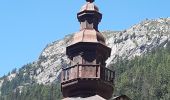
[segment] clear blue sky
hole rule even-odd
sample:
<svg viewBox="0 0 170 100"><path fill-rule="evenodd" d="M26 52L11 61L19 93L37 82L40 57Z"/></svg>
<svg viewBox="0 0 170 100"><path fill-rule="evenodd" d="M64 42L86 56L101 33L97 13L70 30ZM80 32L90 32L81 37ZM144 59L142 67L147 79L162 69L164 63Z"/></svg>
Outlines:
<svg viewBox="0 0 170 100"><path fill-rule="evenodd" d="M85 0L0 0L0 76L6 74L14 68L19 68L23 65L38 59L38 57L45 46L49 43L62 38L66 35L75 32L79 30L79 23L77 22L76 15L80 8L85 2ZM99 27L100 30L121 30L126 29L139 22L147 18L152 19L162 17L170 17L170 0L96 0L96 5L99 5L100 10L103 14L103 19Z"/></svg>

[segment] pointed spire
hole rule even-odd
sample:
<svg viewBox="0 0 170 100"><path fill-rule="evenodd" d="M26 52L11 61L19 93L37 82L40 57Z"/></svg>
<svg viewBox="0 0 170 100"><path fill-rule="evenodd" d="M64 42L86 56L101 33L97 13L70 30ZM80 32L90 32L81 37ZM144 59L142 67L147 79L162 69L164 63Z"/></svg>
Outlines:
<svg viewBox="0 0 170 100"><path fill-rule="evenodd" d="M86 0L86 2L90 2L91 3L95 1L96 0Z"/></svg>

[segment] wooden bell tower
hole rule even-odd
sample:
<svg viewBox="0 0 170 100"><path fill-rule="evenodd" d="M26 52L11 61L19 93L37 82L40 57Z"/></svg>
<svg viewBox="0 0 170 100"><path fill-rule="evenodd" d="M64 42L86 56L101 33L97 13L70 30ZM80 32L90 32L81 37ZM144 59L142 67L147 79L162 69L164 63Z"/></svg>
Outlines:
<svg viewBox="0 0 170 100"><path fill-rule="evenodd" d="M61 85L63 97L86 97L96 95L98 95L106 99L107 99L111 98L113 93L114 80L115 72L105 67L106 63L104 62L110 57L111 49L112 48L107 47L105 43L105 39L98 29L98 25L102 18L102 14L99 11L98 7L93 4L94 0L86 0L87 2L81 9L79 13L77 15L78 20L80 23L80 31L78 32L74 35L72 44L67 47L66 49L66 53L71 62L70 66L63 68L62 69Z"/></svg>

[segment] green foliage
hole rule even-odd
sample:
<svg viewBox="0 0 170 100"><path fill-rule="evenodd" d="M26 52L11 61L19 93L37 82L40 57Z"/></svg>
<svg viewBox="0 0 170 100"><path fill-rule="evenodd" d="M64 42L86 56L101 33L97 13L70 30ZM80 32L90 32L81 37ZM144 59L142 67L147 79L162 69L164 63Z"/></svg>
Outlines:
<svg viewBox="0 0 170 100"><path fill-rule="evenodd" d="M49 85L42 85L36 84L35 80L32 78L30 78L30 70L34 70L34 66L33 68L32 64L27 64L26 66L25 64L22 68L21 67L17 73L15 68L12 72L17 74L16 75L16 77L11 80L9 80L7 76L5 76L3 77L4 81L2 85L1 90L0 100L59 100L61 99L61 95L60 84L58 83L53 84Z"/></svg>
<svg viewBox="0 0 170 100"><path fill-rule="evenodd" d="M170 43L168 43L166 48L157 48L152 51L153 52L148 53L142 57L135 57L135 59L131 60L132 61L119 59L116 61L118 62L112 65L115 67L111 67L116 70L116 77L115 95L125 94L129 96L132 100L170 100Z"/></svg>
<svg viewBox="0 0 170 100"><path fill-rule="evenodd" d="M136 57L132 60L130 60L130 61L126 59L122 60L121 58L118 58L116 63L112 65L112 69L114 69L116 73L116 75L115 90L114 95L118 95L123 94L127 95L133 100L170 100L170 43L169 41L166 48L157 48L153 50L145 55L141 57ZM34 80L30 78L30 68L32 68L32 64L28 64L21 68L17 74L15 78L10 81L8 80L6 76L3 77L4 81L3 86L2 84L1 91L0 100L61 100L61 94L60 85L61 84L57 83L50 85L42 85L36 84ZM16 68L15 70L12 72L16 72Z"/></svg>
<svg viewBox="0 0 170 100"><path fill-rule="evenodd" d="M13 91L15 89L19 86L21 86L25 85L29 83L32 83L33 80L30 79L29 72L28 71L24 71L24 69L22 70L20 70L18 74L17 72L15 77L16 78L14 78L11 80L8 79L8 77L4 77L4 81L2 85L1 90L2 95L6 95ZM31 64L27 64L29 65L25 65L26 68L31 66Z"/></svg>
<svg viewBox="0 0 170 100"><path fill-rule="evenodd" d="M45 85L33 84L35 85L27 86L23 87L21 90L19 89L18 88L13 91L12 91L5 95L0 96L0 100L61 100L60 86L59 84Z"/></svg>

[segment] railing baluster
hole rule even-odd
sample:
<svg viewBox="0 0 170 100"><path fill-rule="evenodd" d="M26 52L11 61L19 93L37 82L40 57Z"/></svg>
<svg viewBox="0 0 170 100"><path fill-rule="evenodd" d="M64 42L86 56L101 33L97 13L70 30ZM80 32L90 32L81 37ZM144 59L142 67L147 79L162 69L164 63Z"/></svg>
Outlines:
<svg viewBox="0 0 170 100"><path fill-rule="evenodd" d="M69 80L69 70L71 69L68 69L67 72L67 80Z"/></svg>
<svg viewBox="0 0 170 100"><path fill-rule="evenodd" d="M110 70L110 77L109 81L111 82L112 78L112 72Z"/></svg>
<svg viewBox="0 0 170 100"><path fill-rule="evenodd" d="M79 65L77 63L77 78L79 78Z"/></svg>
<svg viewBox="0 0 170 100"><path fill-rule="evenodd" d="M96 77L98 77L98 66L96 64Z"/></svg>
<svg viewBox="0 0 170 100"><path fill-rule="evenodd" d="M67 80L65 78L65 71L62 71L63 79L63 81Z"/></svg>

